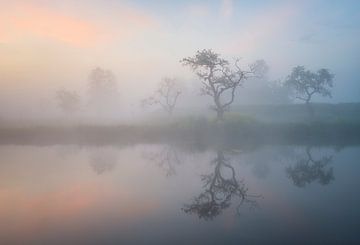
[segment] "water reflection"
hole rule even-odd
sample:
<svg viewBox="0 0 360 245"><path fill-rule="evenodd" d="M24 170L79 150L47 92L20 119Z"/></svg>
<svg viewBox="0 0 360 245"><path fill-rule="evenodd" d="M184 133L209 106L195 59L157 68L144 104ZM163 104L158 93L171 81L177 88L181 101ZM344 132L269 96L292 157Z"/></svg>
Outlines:
<svg viewBox="0 0 360 245"><path fill-rule="evenodd" d="M164 145L158 150L156 149L152 151L147 151L142 154L145 159L156 164L165 172L166 176L171 176L176 175L176 167L174 166L181 164L180 156L178 151L177 148L171 145Z"/></svg>
<svg viewBox="0 0 360 245"><path fill-rule="evenodd" d="M314 149L310 146L286 146L280 145L262 146L250 151L243 148L237 151L219 150L210 147L202 151L177 145L142 144L132 147L103 146L77 147L75 153L60 155L59 151L65 146L0 146L0 230L1 244L210 244L292 244L294 240L302 244L328 244L334 242L329 234L335 234L339 238L334 243L347 244L358 240L356 223L360 218L360 192L350 188L359 184L358 174L360 166L357 161L360 157L359 146L348 147L340 152L328 147ZM325 192L322 185L307 185L316 182L327 184L334 180L335 173L337 184L328 185ZM177 174L168 179L162 175L170 169ZM248 214L247 209L257 204L262 208ZM143 158L144 149L151 154L150 158ZM254 177L255 164L259 175L267 178ZM299 187L306 185L306 189L295 188L292 182ZM342 200L334 205L327 205L335 200ZM242 216L236 217L240 207ZM200 179L198 173L203 174ZM212 222L198 222L205 220Z"/></svg>
<svg viewBox="0 0 360 245"><path fill-rule="evenodd" d="M185 204L182 210L186 213L195 214L201 219L210 220L222 213L222 211L230 206L233 199L237 198L238 202L236 210L239 212L239 208L243 203L247 203L253 206L256 206L255 196L248 194L248 189L243 181L237 179L235 170L226 156L225 158L224 151L218 150L216 158L211 162L215 165L214 172L206 175L202 175L201 178L203 185L204 191L194 198L193 202L190 204Z"/></svg>
<svg viewBox="0 0 360 245"><path fill-rule="evenodd" d="M113 151L110 149L100 149L92 152L89 159L89 163L93 170L99 175L103 174L107 172L111 172L115 167L117 163L118 159L118 156L115 151Z"/></svg>
<svg viewBox="0 0 360 245"><path fill-rule="evenodd" d="M290 166L286 168L286 172L289 178L293 181L294 185L299 187L303 187L310 183L317 182L322 185L326 185L330 183L330 182L334 180L333 168L328 166L332 162L333 156L331 155L322 156L320 159L315 160L311 152L312 148L311 146L307 146L305 150L305 155L298 160L294 166Z"/></svg>

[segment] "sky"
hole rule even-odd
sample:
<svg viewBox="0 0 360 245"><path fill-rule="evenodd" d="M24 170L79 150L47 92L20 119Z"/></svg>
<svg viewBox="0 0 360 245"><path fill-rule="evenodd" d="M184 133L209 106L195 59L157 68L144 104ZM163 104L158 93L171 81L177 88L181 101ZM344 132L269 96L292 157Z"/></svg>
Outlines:
<svg viewBox="0 0 360 245"><path fill-rule="evenodd" d="M194 80L194 76L179 63L179 59L194 55L197 50L211 49L227 58L241 57L245 63L259 59L263 59L270 65L270 79L284 79L295 65L303 65L312 70L327 68L336 75L332 102L357 102L360 97L359 61L360 53L360 1L338 0L331 1L319 0L287 1L275 0L271 1L259 0L170 1L160 0L147 1L143 0L124 1L118 0L46 0L8 1L0 0L0 104L16 102L21 98L25 101L47 101L55 89L64 88L85 92L89 71L98 66L112 70L118 78L119 88L124 97L141 96L164 76L178 77L187 82Z"/></svg>

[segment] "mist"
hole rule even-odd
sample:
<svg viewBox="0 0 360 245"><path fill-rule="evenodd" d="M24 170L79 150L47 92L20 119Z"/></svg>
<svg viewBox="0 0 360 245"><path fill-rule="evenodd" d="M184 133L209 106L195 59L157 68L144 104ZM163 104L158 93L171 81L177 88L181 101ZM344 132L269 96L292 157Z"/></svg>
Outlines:
<svg viewBox="0 0 360 245"><path fill-rule="evenodd" d="M180 65L179 60L202 49L212 49L229 59L240 58L245 64L257 59L265 59L270 69L264 81L246 81L238 92L238 98L234 103L247 104L287 103L286 98L282 99L269 95L270 87L285 80L294 65L302 65L314 70L325 67L337 76L331 99L316 97L313 102L336 103L359 102L360 89L357 76L357 58L359 54L358 16L354 7L349 7L357 3L349 1L341 5L337 3L327 4L323 1L296 3L285 3L281 1L270 4L257 2L252 4L223 1L204 3L197 2L161 3L146 4L142 2L106 2L96 1L59 4L46 1L32 1L25 3L16 1L11 3L2 3L2 33L0 41L0 48L2 55L0 72L1 78L1 119L50 119L56 117L55 122L61 117L54 94L62 88L77 92L80 98L83 111L88 105L89 73L97 67L110 70L116 78L116 83L119 94L116 109L110 109L106 120L112 119L118 121L132 120L145 113L139 109L139 102L154 90L163 77L177 77L186 91L186 101L193 101L178 106L185 110L195 105L201 108L206 107L206 100L197 95L198 82L195 75ZM90 113L81 112L79 117L91 117ZM10 26L12 30L6 31Z"/></svg>
<svg viewBox="0 0 360 245"><path fill-rule="evenodd" d="M334 1L317 0L309 1L258 0L252 1L217 0L206 1L82 0L77 1L23 0L0 1L0 244L293 244L360 244L356 223L360 217L359 181L360 133L360 86L358 73L360 52L360 3L354 0Z"/></svg>

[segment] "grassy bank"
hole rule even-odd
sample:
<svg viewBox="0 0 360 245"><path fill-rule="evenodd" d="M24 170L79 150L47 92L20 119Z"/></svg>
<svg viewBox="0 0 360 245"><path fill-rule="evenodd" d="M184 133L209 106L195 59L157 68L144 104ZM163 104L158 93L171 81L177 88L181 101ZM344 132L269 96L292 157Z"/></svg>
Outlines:
<svg viewBox="0 0 360 245"><path fill-rule="evenodd" d="M131 144L153 142L151 143L173 141L194 142L200 144L247 144L251 143L262 144L335 144L339 145L360 144L360 123L352 122L330 122L292 123L260 122L246 117L230 118L221 123L205 118L197 118L193 117L158 123L129 125L113 125L99 126L89 125L49 127L44 126L30 127L0 127L0 144L7 144L112 144Z"/></svg>
<svg viewBox="0 0 360 245"><path fill-rule="evenodd" d="M305 104L274 104L270 105L234 105L231 109L230 115L234 116L241 115L247 117L255 118L260 121L271 122L305 122L309 119L308 110ZM320 103L311 104L314 112L314 116L313 120L321 122L344 123L360 123L360 103L340 103L336 104Z"/></svg>

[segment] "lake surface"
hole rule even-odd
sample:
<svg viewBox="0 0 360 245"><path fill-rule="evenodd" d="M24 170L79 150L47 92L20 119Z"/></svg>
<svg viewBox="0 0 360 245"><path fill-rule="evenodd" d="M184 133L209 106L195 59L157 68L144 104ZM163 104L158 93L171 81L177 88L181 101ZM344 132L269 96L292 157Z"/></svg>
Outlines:
<svg viewBox="0 0 360 245"><path fill-rule="evenodd" d="M0 145L0 244L310 244L360 244L360 177L360 147L278 146L253 146L231 149L154 144L140 144L132 146L94 146L60 145L51 146L11 145Z"/></svg>

